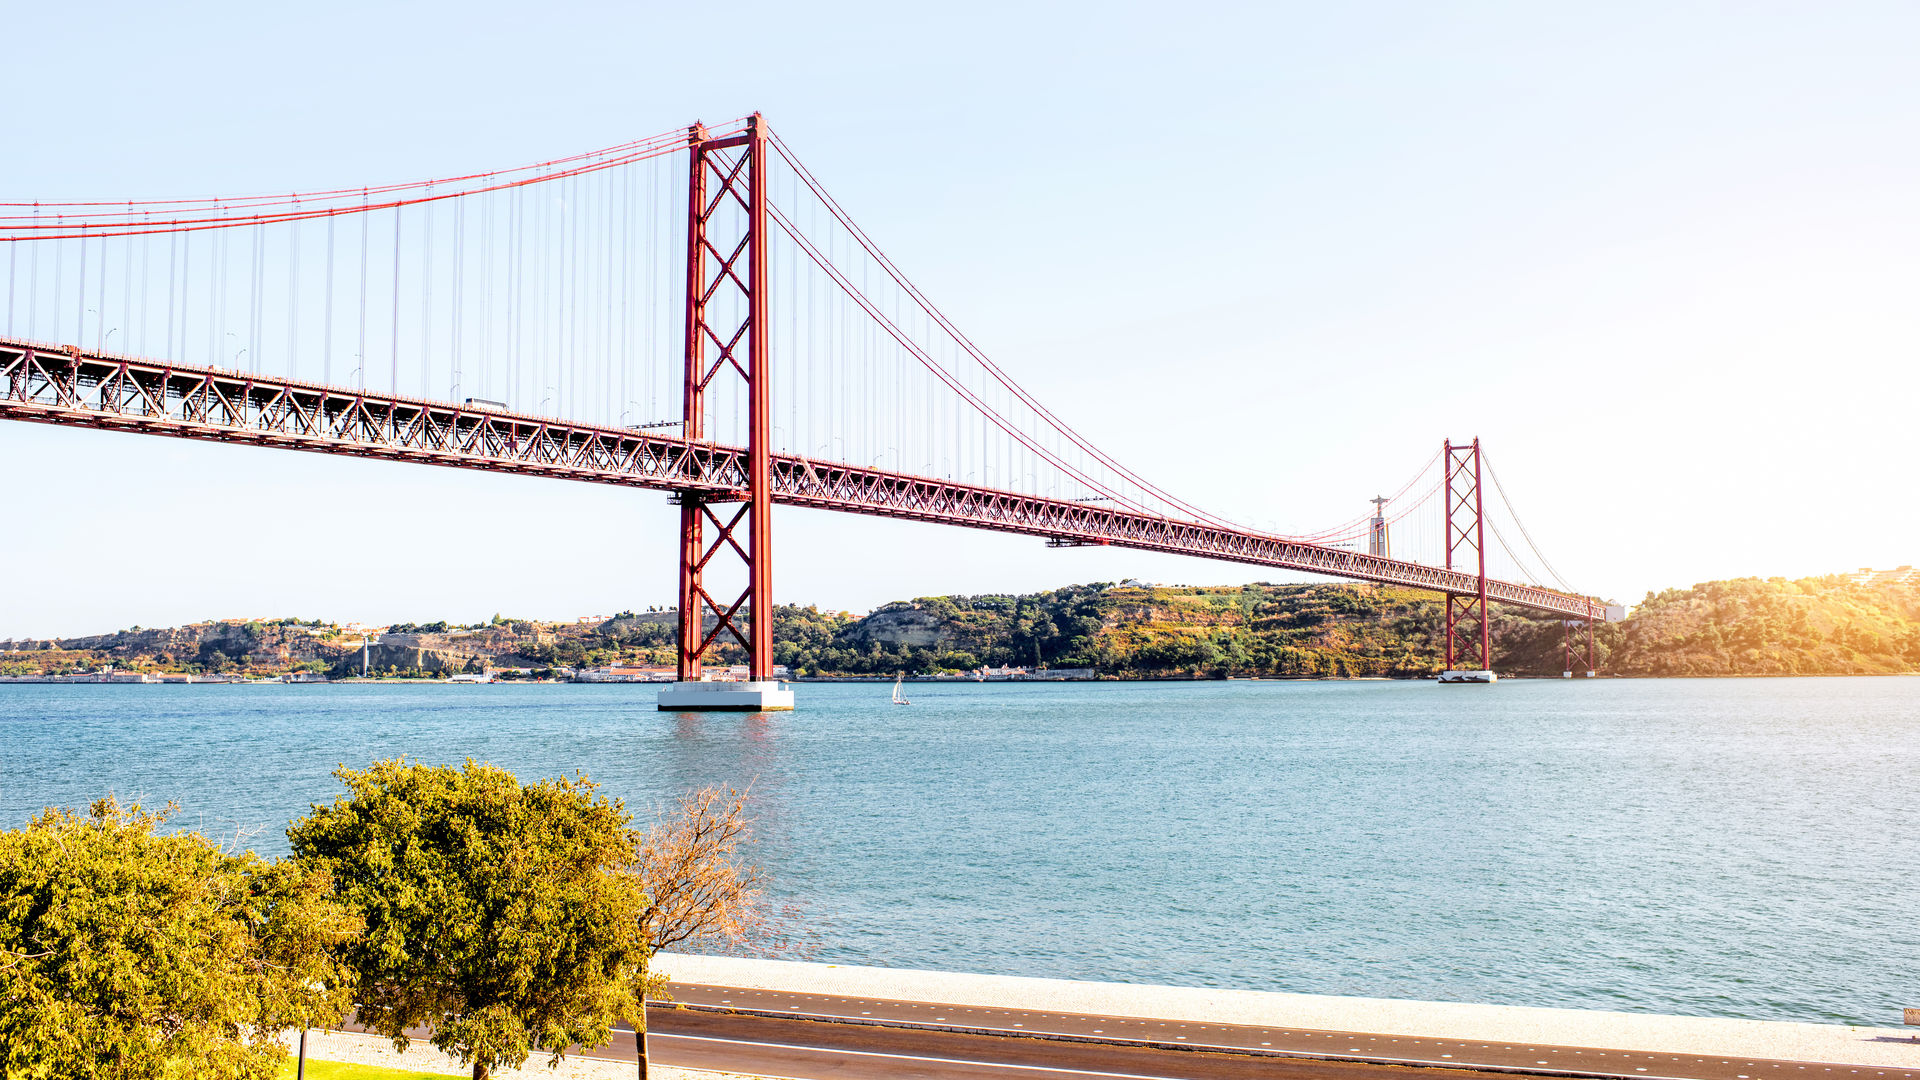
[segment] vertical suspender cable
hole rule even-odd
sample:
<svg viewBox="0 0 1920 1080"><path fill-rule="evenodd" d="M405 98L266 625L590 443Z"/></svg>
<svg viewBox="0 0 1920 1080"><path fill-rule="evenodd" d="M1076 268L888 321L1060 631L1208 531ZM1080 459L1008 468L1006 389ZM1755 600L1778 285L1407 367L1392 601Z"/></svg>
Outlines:
<svg viewBox="0 0 1920 1080"><path fill-rule="evenodd" d="M616 353L613 345L615 247L613 243L614 201L614 176L611 171L604 174L607 193L607 220L603 222L600 231L606 258L606 268L603 286L606 302L606 312L600 349L604 355L606 390L603 412L606 422L612 423L618 413L614 400L614 370Z"/></svg>
<svg viewBox="0 0 1920 1080"><path fill-rule="evenodd" d="M103 235L100 241L99 270L99 282L96 294L96 352L101 352L104 348L105 326L105 299L108 263L108 238Z"/></svg>
<svg viewBox="0 0 1920 1080"><path fill-rule="evenodd" d="M483 271L483 299L480 330L481 370L479 383L481 396L489 396L491 388L491 369L494 307L493 302L493 241L495 193L490 191L482 196L482 246L481 263Z"/></svg>
<svg viewBox="0 0 1920 1080"><path fill-rule="evenodd" d="M450 339L452 373L449 398L458 401L462 384L462 318L465 254L464 209L464 197L453 202L453 260L452 265Z"/></svg>
<svg viewBox="0 0 1920 1080"><path fill-rule="evenodd" d="M561 325L561 361L566 374L566 382L562 398L565 417L576 418L582 413L579 404L581 377L577 319L579 311L581 241L579 224L582 199L579 178L575 176L568 179L568 216L563 221L562 253L564 262L563 280L570 283L563 296L566 306Z"/></svg>
<svg viewBox="0 0 1920 1080"><path fill-rule="evenodd" d="M133 298L132 281L133 249L132 238L123 238L123 292L122 297L123 317L121 321L122 342L120 350L124 353L131 353L135 351L132 339L132 302ZM128 226L132 225L132 211L130 202L128 216Z"/></svg>
<svg viewBox="0 0 1920 1080"><path fill-rule="evenodd" d="M74 341L79 343L84 337L84 316L86 312L85 297L88 281L88 255L89 241L87 236L81 235L78 245L80 254L76 300L77 325ZM98 341L96 341L96 351L98 351Z"/></svg>
<svg viewBox="0 0 1920 1080"><path fill-rule="evenodd" d="M177 357L184 363L188 358L188 339L190 334L191 250L192 231L183 231L179 234L181 251L180 268L180 302L179 313L180 333Z"/></svg>
<svg viewBox="0 0 1920 1080"><path fill-rule="evenodd" d="M368 282L370 244L370 212L367 208L367 193L363 188L363 205L360 216L362 226L360 272L358 352L356 358L357 388L364 390L367 378Z"/></svg>
<svg viewBox="0 0 1920 1080"><path fill-rule="evenodd" d="M548 270L551 260L551 242L552 198L542 191L537 196L539 219L537 246L539 260L534 273L539 295L535 310L536 322L535 335L538 348L535 392L540 396L540 410L545 415L552 415L558 411L558 402L554 400L555 409L547 409L549 389L557 389L557 384L548 384L549 334L549 295L551 291Z"/></svg>
<svg viewBox="0 0 1920 1080"><path fill-rule="evenodd" d="M295 220L289 221L289 299L287 316L288 364L288 377L298 378L299 373L298 356L298 319L300 307L299 282L300 256L300 235L301 225L298 219L299 204L296 196L294 203Z"/></svg>
<svg viewBox="0 0 1920 1080"><path fill-rule="evenodd" d="M14 320L17 255L19 246L18 242L10 242L8 246L8 283L6 329L9 338L14 335Z"/></svg>
<svg viewBox="0 0 1920 1080"><path fill-rule="evenodd" d="M504 284L507 292L506 355L507 400L512 403L520 399L515 396L524 392L519 379L519 336L518 287L522 249L520 245L520 189L516 188L508 195L507 250L507 264Z"/></svg>
<svg viewBox="0 0 1920 1080"><path fill-rule="evenodd" d="M335 215L329 214L326 219L326 272L323 293L323 325L322 384L331 384L330 370L331 366L331 343L333 328L333 311L335 236Z"/></svg>
<svg viewBox="0 0 1920 1080"><path fill-rule="evenodd" d="M552 316L555 324L555 414L571 417L569 396L573 389L570 330L571 301L577 286L570 276L572 231L570 212L578 210L574 179L568 178L561 186L563 205L559 216L558 281Z"/></svg>
<svg viewBox="0 0 1920 1080"><path fill-rule="evenodd" d="M183 234L173 230L169 235L168 268L169 285L167 323L167 337L164 352L166 360L184 359L184 348L176 352L174 343L176 270L184 270L184 254L177 262L176 257L176 246L184 240Z"/></svg>
<svg viewBox="0 0 1920 1080"><path fill-rule="evenodd" d="M806 416L806 434L798 448L802 453L814 453L816 404L815 383L815 348L817 336L816 325L818 314L816 302L816 268L809 262L806 269L807 342L805 352L805 369L804 384L807 403ZM818 205L809 199L809 235L817 235Z"/></svg>
<svg viewBox="0 0 1920 1080"><path fill-rule="evenodd" d="M29 291L29 306L27 316L27 336L31 339L35 337L35 327L37 320L37 290L38 280L37 269L40 244L35 242L30 250L29 267L30 278ZM40 208L36 202L34 210L36 228Z"/></svg>
<svg viewBox="0 0 1920 1080"><path fill-rule="evenodd" d="M144 228L147 223L143 221L143 232L141 238L141 277L139 322L140 328L139 353L144 356L152 355L149 346L150 337L149 326L149 280L151 236Z"/></svg>
<svg viewBox="0 0 1920 1080"><path fill-rule="evenodd" d="M662 416L658 407L659 369L664 366L659 360L659 302L655 295L655 286L658 276L658 227L661 160L656 158L651 167L647 190L646 265L643 296L647 299L648 309L645 316L647 344L643 365L647 383L648 410L644 419L648 422L658 422Z"/></svg>
<svg viewBox="0 0 1920 1080"><path fill-rule="evenodd" d="M217 228L214 237L210 239L209 267L208 324L208 367L224 367L220 362L220 326L224 324L225 259L228 234L224 228Z"/></svg>
<svg viewBox="0 0 1920 1080"><path fill-rule="evenodd" d="M619 389L616 413L620 427L626 427L630 398L630 378L632 333L630 317L631 275L631 236L633 203L632 166L620 169L620 229L618 295L619 321Z"/></svg>
<svg viewBox="0 0 1920 1080"><path fill-rule="evenodd" d="M398 349L400 329L400 308L402 223L403 203L396 203L393 232L394 236L390 352L390 392L396 396L400 394Z"/></svg>
<svg viewBox="0 0 1920 1080"><path fill-rule="evenodd" d="M231 333L226 330L226 310L228 295L228 276L230 256L230 231L223 227L217 231L219 242L216 252L217 279L218 283L217 303L210 306L210 349L214 358L213 366L226 367L222 362L224 350L224 335Z"/></svg>
<svg viewBox="0 0 1920 1080"><path fill-rule="evenodd" d="M421 335L419 350L421 368L421 397L431 397L431 341L433 320L431 314L433 275L433 214L434 204L430 199L422 204L423 228ZM430 198L433 189L430 184L426 190Z"/></svg>
<svg viewBox="0 0 1920 1080"><path fill-rule="evenodd" d="M262 288L261 273L263 256L262 247L263 227L255 226L249 229L251 244L249 267L249 288L247 318L248 326L246 348L249 358L249 368L256 371L259 367L259 342L260 328L258 318Z"/></svg>
<svg viewBox="0 0 1920 1080"><path fill-rule="evenodd" d="M250 348L251 368L256 372L262 370L265 334L264 303L267 288L265 274L268 234L265 225L255 225L252 230L255 234L255 248L256 252L253 276L253 309L251 316L254 327L251 334Z"/></svg>
<svg viewBox="0 0 1920 1080"><path fill-rule="evenodd" d="M799 447L799 410L798 383L795 378L797 365L799 324L798 317L799 290L797 285L798 251L788 244L787 257L787 289L788 335L783 378L773 384L776 388L786 386L790 416L786 447L790 451ZM790 177L790 208L798 208L798 179Z"/></svg>
<svg viewBox="0 0 1920 1080"><path fill-rule="evenodd" d="M53 308L54 321L52 337L57 341L61 338L61 320L64 254L65 242L55 241Z"/></svg>

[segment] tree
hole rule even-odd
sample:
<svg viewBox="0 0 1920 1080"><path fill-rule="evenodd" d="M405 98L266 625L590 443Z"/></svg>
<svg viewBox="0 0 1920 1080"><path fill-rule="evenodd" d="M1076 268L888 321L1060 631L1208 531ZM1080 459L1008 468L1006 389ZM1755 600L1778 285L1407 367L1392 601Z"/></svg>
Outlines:
<svg viewBox="0 0 1920 1080"><path fill-rule="evenodd" d="M351 1002L349 975L328 952L358 934L359 921L329 896L330 884L320 870L226 851L196 833L157 833L169 812L151 813L109 799L94 803L86 813L49 808L22 829L0 833L0 1072L10 1078L86 1077L121 1080L190 1076L258 1080L276 1077L287 1052L278 1037L289 1029L337 1021Z"/></svg>
<svg viewBox="0 0 1920 1080"><path fill-rule="evenodd" d="M461 769L395 760L376 762L367 770L336 769L349 793L294 823L288 834L297 858L329 872L338 897L365 917L366 934L344 950L343 958L359 977L359 1020L405 1049L408 1027L425 1027L431 1044L471 1065L474 1080L484 1080L498 1066L521 1066L536 1048L558 1061L570 1045L597 1046L610 1040L614 1020L625 1018L642 1027L649 949L640 925L646 899L636 878L624 872L637 839L621 802L604 798L584 775L523 785L508 771L469 760Z"/></svg>
<svg viewBox="0 0 1920 1080"><path fill-rule="evenodd" d="M726 952L749 952L764 955L796 955L810 951L791 930L798 923L791 909L777 911L766 901L764 870L742 858L742 849L751 837L752 820L747 813L748 794L739 790L709 787L683 795L674 811L659 813L650 829L641 838L630 870L648 897L638 924L652 952L691 944ZM647 1056L643 1026L636 1025L639 1077L647 1076Z"/></svg>
<svg viewBox="0 0 1920 1080"><path fill-rule="evenodd" d="M651 828L640 839L632 869L648 899L639 922L653 952L692 944L727 952L784 953L792 949L786 921L772 910L765 895L765 874L761 867L743 860L741 848L751 837L752 821L747 812L748 794L738 790L709 787L683 795L674 811L659 814Z"/></svg>

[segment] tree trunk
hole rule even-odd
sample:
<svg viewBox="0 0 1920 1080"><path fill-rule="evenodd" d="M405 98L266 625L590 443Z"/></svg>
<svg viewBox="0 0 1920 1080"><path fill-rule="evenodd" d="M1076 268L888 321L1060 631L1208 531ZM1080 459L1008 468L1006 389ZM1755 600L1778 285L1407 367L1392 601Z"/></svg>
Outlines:
<svg viewBox="0 0 1920 1080"><path fill-rule="evenodd" d="M490 1071L486 1065L476 1062L472 1067L472 1080L488 1080Z"/></svg>
<svg viewBox="0 0 1920 1080"><path fill-rule="evenodd" d="M648 1080L648 1061L644 1021L636 1030L637 1080Z"/></svg>

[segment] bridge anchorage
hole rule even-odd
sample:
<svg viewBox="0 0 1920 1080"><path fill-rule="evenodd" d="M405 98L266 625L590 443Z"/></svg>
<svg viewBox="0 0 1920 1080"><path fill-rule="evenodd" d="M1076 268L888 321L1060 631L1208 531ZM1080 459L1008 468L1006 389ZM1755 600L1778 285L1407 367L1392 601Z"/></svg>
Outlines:
<svg viewBox="0 0 1920 1080"><path fill-rule="evenodd" d="M1053 548L1107 546L1220 560L1444 593L1447 681L1491 682L1489 605L1505 605L1561 619L1568 675L1582 627L1593 672L1593 623L1620 611L1566 586L1520 523L1480 442L1447 442L1395 495L1374 498L1370 514L1314 534L1286 535L1241 526L1176 497L1096 447L1000 368L903 274L757 114L711 129L699 124L576 157L446 179L299 194L140 202L0 203L7 285L0 358L0 419L540 476L666 492L678 507L676 681L659 695L661 709L786 709L794 702L773 661L773 506L787 505L1037 537Z"/></svg>

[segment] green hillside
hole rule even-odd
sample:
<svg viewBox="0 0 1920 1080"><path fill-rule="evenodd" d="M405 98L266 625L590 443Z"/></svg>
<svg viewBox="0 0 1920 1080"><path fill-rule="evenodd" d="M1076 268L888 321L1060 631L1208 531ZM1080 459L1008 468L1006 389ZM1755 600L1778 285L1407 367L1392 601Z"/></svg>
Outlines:
<svg viewBox="0 0 1920 1080"><path fill-rule="evenodd" d="M1920 672L1920 589L1912 585L1862 586L1838 575L1797 580L1748 578L1713 582L1648 595L1629 620L1614 629L1611 670L1633 675L1874 674Z"/></svg>
<svg viewBox="0 0 1920 1080"><path fill-rule="evenodd" d="M831 625L807 608L812 624L800 630L801 612L785 613L776 633L781 661L796 669L830 673L928 672L991 665L1091 669L1119 677L1314 677L1431 675L1442 667L1440 598L1422 591L1360 584L1252 585L1237 587L1129 587L1094 584L1023 596L934 597L887 605L864 618ZM1639 676L1920 673L1920 589L1912 585L1868 587L1834 576L1796 581L1747 579L1706 583L1649 595L1626 622L1598 628L1596 654L1601 672ZM1563 626L1557 618L1496 608L1491 631L1495 669L1505 674L1556 675L1565 667ZM1573 667L1585 668L1583 648Z"/></svg>
<svg viewBox="0 0 1920 1080"><path fill-rule="evenodd" d="M1361 584L1176 587L1095 583L1035 594L931 597L886 605L863 617L792 605L775 608L775 661L800 674L853 675L954 672L989 666L1090 669L1102 676L1131 678L1300 677L1419 677L1440 671L1442 605L1436 593ZM299 620L213 622L54 641L0 642L0 676L89 671L109 663L123 670L225 672L258 676L294 669L413 674L520 668L535 672L621 663L672 665L677 618L671 611L657 610L586 622L552 623L500 618L463 628L440 623L391 626L364 652L357 633ZM1597 655L1602 673L1641 676L1920 673L1920 586L1863 586L1839 576L1799 580L1738 579L1649 594L1625 623L1599 627ZM1556 675L1565 667L1562 623L1554 618L1497 608L1492 626L1494 666L1501 674ZM738 647L727 647L716 658L722 664L742 661Z"/></svg>

